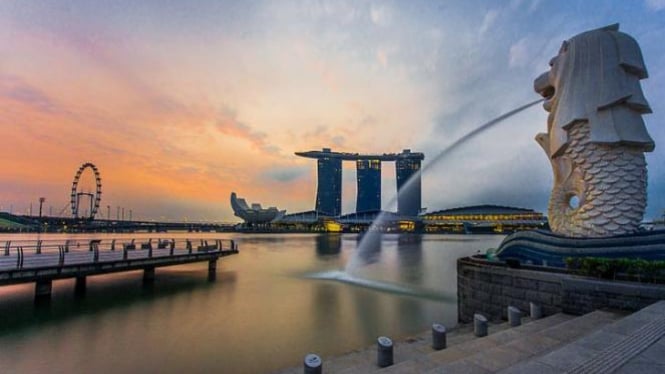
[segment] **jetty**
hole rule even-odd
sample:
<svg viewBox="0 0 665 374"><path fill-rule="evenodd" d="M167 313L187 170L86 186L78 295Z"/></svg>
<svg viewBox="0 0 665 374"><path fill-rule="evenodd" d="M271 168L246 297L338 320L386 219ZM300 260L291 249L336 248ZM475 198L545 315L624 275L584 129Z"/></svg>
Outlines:
<svg viewBox="0 0 665 374"><path fill-rule="evenodd" d="M35 303L51 300L52 281L60 279L76 278L75 289L76 294L85 294L86 284L86 277L90 276L129 271L143 270L143 282L148 283L154 281L156 268L198 262L208 262L208 280L215 280L218 258L238 254L238 246L233 240L223 239L167 239L163 238L147 239L122 239L80 239L58 240L21 240L0 242L0 286L35 282Z"/></svg>

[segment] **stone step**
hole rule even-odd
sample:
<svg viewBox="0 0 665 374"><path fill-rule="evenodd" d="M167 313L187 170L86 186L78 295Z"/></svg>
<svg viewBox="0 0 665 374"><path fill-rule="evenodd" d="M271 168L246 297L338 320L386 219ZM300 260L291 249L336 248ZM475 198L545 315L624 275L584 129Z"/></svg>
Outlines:
<svg viewBox="0 0 665 374"><path fill-rule="evenodd" d="M395 342L394 351L394 365L386 368L379 368L376 363L377 359L376 344L359 351L324 359L323 368L324 373L337 373L342 374L379 372L383 373L410 372L422 372L423 365L432 367L432 363L422 362L406 363L420 357L424 357L429 353L434 352L431 346L432 341L431 334L428 330L427 332ZM473 334L473 326L471 324L458 326L447 332L447 345L450 346L472 340L477 339ZM508 323L489 323L489 333L493 334L509 328ZM283 373L292 373L292 371L284 371ZM410 366L414 369L406 369Z"/></svg>
<svg viewBox="0 0 665 374"><path fill-rule="evenodd" d="M533 321L528 318L523 319L524 323L518 327L511 328L508 323L490 323L488 336L484 338L477 338L473 333L473 324L459 326L447 333L447 348L440 351L434 351L431 347L431 334L428 332L401 342L397 342L395 346L395 364L389 367L380 369L376 365L376 350L373 346L366 350L367 354L358 362L354 365L340 367L339 358L329 360L330 364L325 368L325 372L346 374L357 373L421 373L429 371L445 363L455 361L474 354L481 350L503 344L518 336L514 331L521 331L525 334L539 331L569 320L575 317L563 314L559 314Z"/></svg>
<svg viewBox="0 0 665 374"><path fill-rule="evenodd" d="M649 372L648 367L655 368L654 372L663 372L665 359L657 359L665 353L665 301L661 301L630 315L599 327L592 332L578 339L571 340L566 344L548 353L531 358L506 369L503 373L526 373L537 372L541 374L564 372L579 373L644 372ZM639 358L643 351L647 359L645 363L643 358Z"/></svg>
<svg viewBox="0 0 665 374"><path fill-rule="evenodd" d="M489 373L505 369L517 363L559 347L623 316L614 312L597 311L578 317L561 313L533 321L525 317L521 326L511 328L508 323L489 323L489 335L481 339L474 336L472 324L462 325L450 330L447 335L447 349L435 352L431 347L431 335L429 331L422 334L395 342L394 353L394 365L386 368L379 368L376 363L377 353L375 345L353 352L323 360L323 372L328 373L350 374L355 373L437 373L441 372L462 373ZM288 374L301 373L303 367L294 367L279 372Z"/></svg>
<svg viewBox="0 0 665 374"><path fill-rule="evenodd" d="M428 353L435 352L431 347L432 341L431 333L428 331L414 338L410 338L395 343L394 352L394 365L384 368L379 368L376 363L376 346L368 347L365 351L367 352L366 361L361 362L357 365L347 367L339 371L336 370L336 365L331 365L330 369L325 372L334 373L347 374L381 372L382 373L401 373L405 372L422 373L424 367L434 367L431 365L437 365L426 358ZM446 338L448 347L461 344L468 344L473 341L480 339L473 335L473 324L459 326L448 332ZM510 328L509 323L489 323L488 336Z"/></svg>
<svg viewBox="0 0 665 374"><path fill-rule="evenodd" d="M479 341L475 344L453 347L461 350L457 357L451 356L429 372L434 373L490 373L497 372L510 367L535 355L539 355L566 344L570 340L580 337L592 331L621 317L621 314L611 312L597 311L578 317L574 317L563 314L558 314L550 317L539 324L535 321L531 324L521 326L487 337L483 343ZM442 354L438 352L430 355L431 356Z"/></svg>

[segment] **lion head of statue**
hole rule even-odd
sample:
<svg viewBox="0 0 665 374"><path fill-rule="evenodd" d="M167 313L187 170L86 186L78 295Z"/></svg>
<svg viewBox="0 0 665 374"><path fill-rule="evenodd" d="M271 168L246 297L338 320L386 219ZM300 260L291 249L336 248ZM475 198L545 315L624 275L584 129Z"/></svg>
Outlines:
<svg viewBox="0 0 665 374"><path fill-rule="evenodd" d="M550 61L551 69L534 80L534 90L545 98L544 109L550 113L548 119L548 156L552 158L562 155L568 144L567 130L576 123L587 122L590 127L590 142L610 144L620 144L638 148L645 152L652 151L655 146L645 127L642 115L652 112L644 96L639 81L648 76L639 46L631 36L619 31L619 25L615 24L602 28L585 32L564 41L557 56Z"/></svg>

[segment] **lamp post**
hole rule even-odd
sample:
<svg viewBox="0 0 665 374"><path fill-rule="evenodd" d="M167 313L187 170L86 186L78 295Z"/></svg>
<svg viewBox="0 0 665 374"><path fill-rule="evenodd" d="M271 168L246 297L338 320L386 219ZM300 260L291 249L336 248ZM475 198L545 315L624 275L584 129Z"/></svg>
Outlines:
<svg viewBox="0 0 665 374"><path fill-rule="evenodd" d="M45 201L46 200L45 197L40 197L39 200L39 218L42 218L42 210L43 204Z"/></svg>

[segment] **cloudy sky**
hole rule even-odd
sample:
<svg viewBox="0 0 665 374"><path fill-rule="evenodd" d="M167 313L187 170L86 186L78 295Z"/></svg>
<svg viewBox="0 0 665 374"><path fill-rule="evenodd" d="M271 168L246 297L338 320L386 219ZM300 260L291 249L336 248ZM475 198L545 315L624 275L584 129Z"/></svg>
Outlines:
<svg viewBox="0 0 665 374"><path fill-rule="evenodd" d="M102 206L132 208L135 218L235 221L228 202L231 190L251 201L295 211L313 209L316 190L316 166L313 160L296 157L293 152L329 147L339 151L389 153L407 148L425 153L427 162L465 133L499 115L538 98L532 90L533 79L545 69L563 40L583 31L617 22L640 42L650 76L642 85L654 112L646 117L647 127L658 146L649 156L649 204L646 217L659 217L665 208L665 0L625 1L343 1L134 1L2 0L0 8L0 209L23 213L43 195L54 214L67 206L73 176L82 162L97 164L103 180ZM533 139L536 133L545 131L546 113L537 105L501 123L430 167L423 176L423 205L431 210L481 203L522 206L545 211L551 185L551 170L545 155ZM344 171L344 212L352 212L355 202L355 166L349 162ZM384 205L395 194L394 165L384 164ZM86 171L82 179L83 188L90 188L92 177Z"/></svg>

